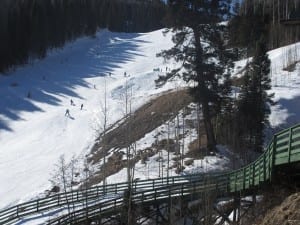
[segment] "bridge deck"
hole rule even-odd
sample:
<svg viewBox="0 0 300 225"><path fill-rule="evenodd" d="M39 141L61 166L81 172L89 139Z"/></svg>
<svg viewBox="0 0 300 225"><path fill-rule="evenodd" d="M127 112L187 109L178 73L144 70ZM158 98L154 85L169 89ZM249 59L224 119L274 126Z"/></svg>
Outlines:
<svg viewBox="0 0 300 225"><path fill-rule="evenodd" d="M291 164L300 162L300 124L275 134L272 140L262 155L257 160L242 168L231 172L208 174L199 174L187 176L179 176L149 180L144 180L136 181L131 185L132 193L131 199L134 204L150 204L167 201L171 198L182 197L193 197L208 192L214 192L219 195L232 194L239 192L245 192L261 185L266 182L272 182L276 167L288 166ZM0 224L13 224L21 219L34 214L52 210L53 211L66 208L67 204L74 205L84 204L85 206L79 207L69 215L64 215L51 221L47 224L70 224L79 223L89 219L94 219L100 216L111 215L118 213L126 201L126 195L128 188L128 183L121 183L104 186L99 186L84 190L58 194L48 197L20 204L0 211Z"/></svg>

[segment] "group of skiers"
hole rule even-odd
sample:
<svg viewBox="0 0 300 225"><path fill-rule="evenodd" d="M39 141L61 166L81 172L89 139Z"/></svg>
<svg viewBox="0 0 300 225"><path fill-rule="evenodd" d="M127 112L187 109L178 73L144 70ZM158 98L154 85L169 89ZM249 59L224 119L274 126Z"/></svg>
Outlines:
<svg viewBox="0 0 300 225"><path fill-rule="evenodd" d="M65 116L68 116L69 118L70 114L70 111L67 107L65 114ZM70 101L71 106L75 106L75 105L72 99ZM81 104L80 109L81 111L83 108L83 104Z"/></svg>

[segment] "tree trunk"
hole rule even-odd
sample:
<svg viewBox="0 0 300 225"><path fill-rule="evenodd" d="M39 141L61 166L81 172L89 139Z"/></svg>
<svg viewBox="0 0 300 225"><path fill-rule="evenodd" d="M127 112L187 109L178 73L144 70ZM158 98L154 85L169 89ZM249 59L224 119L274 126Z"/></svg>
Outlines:
<svg viewBox="0 0 300 225"><path fill-rule="evenodd" d="M205 128L207 136L207 148L211 151L215 151L216 140L215 139L211 118L209 104L208 100L204 95L204 90L208 87L206 87L203 75L202 69L201 67L203 58L202 56L203 52L200 39L200 34L196 27L195 29L194 27L193 32L195 40L196 56L196 63L195 61L197 75L197 79L198 85L197 83L197 88L199 92L198 100L202 106L202 110Z"/></svg>
<svg viewBox="0 0 300 225"><path fill-rule="evenodd" d="M212 125L210 112L209 107L209 105L207 101L203 101L202 104L202 110L204 122L205 127L207 136L207 148L211 151L215 151L216 142L215 137L213 130L213 126Z"/></svg>

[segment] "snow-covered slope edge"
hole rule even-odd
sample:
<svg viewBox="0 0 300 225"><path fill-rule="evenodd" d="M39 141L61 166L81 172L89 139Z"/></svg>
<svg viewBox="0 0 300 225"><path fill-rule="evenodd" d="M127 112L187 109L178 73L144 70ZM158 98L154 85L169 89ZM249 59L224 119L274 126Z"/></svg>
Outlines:
<svg viewBox="0 0 300 225"><path fill-rule="evenodd" d="M294 44L279 48L268 52L269 57L271 61L271 71L272 89L270 93L275 93L274 100L277 104L271 107L271 114L269 118L271 127L277 130L300 122L300 42ZM240 75L248 60L247 59L239 61L235 65L235 71L236 75Z"/></svg>
<svg viewBox="0 0 300 225"><path fill-rule="evenodd" d="M0 208L26 200L30 199L51 186L49 180L54 172L56 163L61 155L65 155L66 160L70 160L72 155L84 157L92 147L95 137L95 132L101 125L97 124L101 119L101 106L104 100L104 86L106 82L108 96L109 118L108 123L112 123L121 118L124 112L121 96L126 82L132 86L134 100L133 109L139 106L153 95L169 88L174 88L174 83L161 89L155 89L154 82L160 72L152 70L159 67L162 72L166 66L161 58L156 58L156 54L162 49L168 48L172 45L170 36L163 36L161 30L145 34L135 34L113 33L105 30L97 33L95 38L86 37L67 45L61 50L51 52L45 59L36 61L29 65L18 68L9 75L0 77L0 134L0 178L1 182L0 195ZM71 116L64 116L68 108ZM74 105L69 104L72 98ZM79 110L82 103L83 109Z"/></svg>

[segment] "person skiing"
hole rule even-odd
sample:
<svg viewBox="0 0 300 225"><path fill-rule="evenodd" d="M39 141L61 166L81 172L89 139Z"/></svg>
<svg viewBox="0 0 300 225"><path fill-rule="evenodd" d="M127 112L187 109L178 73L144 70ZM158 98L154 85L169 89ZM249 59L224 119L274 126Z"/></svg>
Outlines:
<svg viewBox="0 0 300 225"><path fill-rule="evenodd" d="M70 103L73 107L74 103L72 99L71 98Z"/></svg>
<svg viewBox="0 0 300 225"><path fill-rule="evenodd" d="M70 116L69 109L66 109L65 116Z"/></svg>
<svg viewBox="0 0 300 225"><path fill-rule="evenodd" d="M84 109L83 108L83 104L81 104L80 110Z"/></svg>

